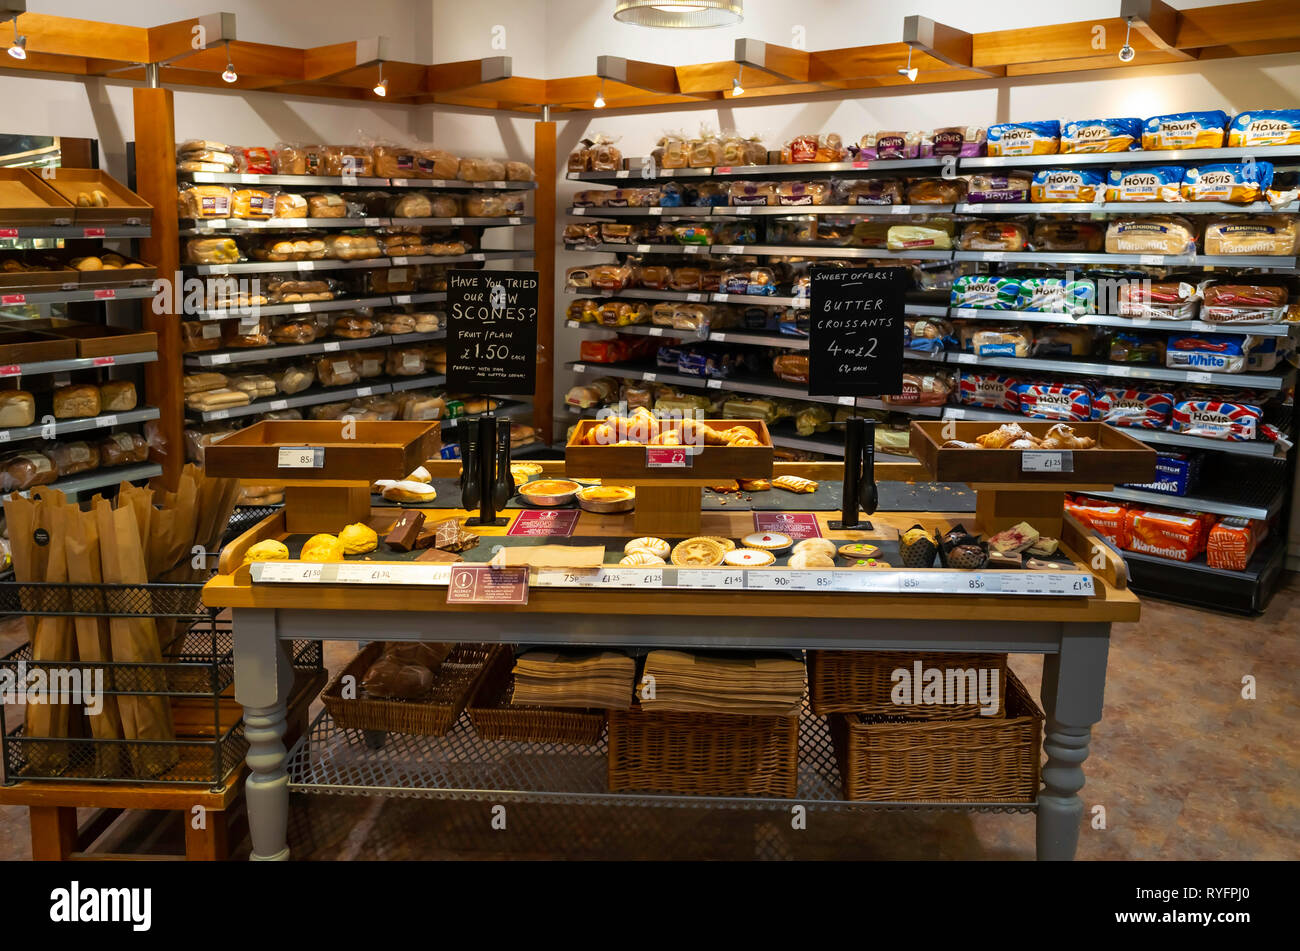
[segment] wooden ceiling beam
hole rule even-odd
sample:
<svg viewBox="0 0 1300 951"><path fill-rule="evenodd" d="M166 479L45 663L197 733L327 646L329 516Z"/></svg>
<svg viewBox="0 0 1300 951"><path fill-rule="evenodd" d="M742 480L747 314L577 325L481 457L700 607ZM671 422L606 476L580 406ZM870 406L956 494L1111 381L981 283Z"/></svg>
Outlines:
<svg viewBox="0 0 1300 951"><path fill-rule="evenodd" d="M1196 8L1180 11L1175 46L1184 49L1227 46L1286 38L1300 38L1300 5L1293 0L1252 0L1252 1Z"/></svg>
<svg viewBox="0 0 1300 951"><path fill-rule="evenodd" d="M235 15L231 13L215 13L171 23L147 29L150 63L168 63L180 58L189 56L197 52L223 46L226 42L236 40Z"/></svg>
<svg viewBox="0 0 1300 951"><path fill-rule="evenodd" d="M806 51L775 45L752 39L740 38L735 41L734 59L737 63L755 69L786 82L808 82L811 59L810 54Z"/></svg>
<svg viewBox="0 0 1300 951"><path fill-rule="evenodd" d="M149 35L147 29L29 12L19 13L16 21L19 34L27 35L27 50L30 55L40 53L61 56L115 60L119 62L138 63L150 62Z"/></svg>
<svg viewBox="0 0 1300 951"><path fill-rule="evenodd" d="M512 58L507 56L500 56L425 66L424 93L447 93L503 83L513 79ZM500 91L494 90L493 97Z"/></svg>
<svg viewBox="0 0 1300 951"><path fill-rule="evenodd" d="M607 55L597 56L596 73L598 77L646 92L661 95L677 95L681 93L676 70L672 67L659 64Z"/></svg>
<svg viewBox="0 0 1300 951"><path fill-rule="evenodd" d="M1007 67L1007 76L1013 77L1105 69L1126 69L1138 67L1186 62L1187 58L1179 51L1153 50L1135 51L1135 58L1127 63L1122 62L1112 53L1099 56L1092 56L1046 62L1014 64Z"/></svg>
<svg viewBox="0 0 1300 951"><path fill-rule="evenodd" d="M1181 50L1177 47L1179 12L1160 0L1121 0L1121 17L1155 49L1176 55L1185 60L1196 59L1196 52Z"/></svg>

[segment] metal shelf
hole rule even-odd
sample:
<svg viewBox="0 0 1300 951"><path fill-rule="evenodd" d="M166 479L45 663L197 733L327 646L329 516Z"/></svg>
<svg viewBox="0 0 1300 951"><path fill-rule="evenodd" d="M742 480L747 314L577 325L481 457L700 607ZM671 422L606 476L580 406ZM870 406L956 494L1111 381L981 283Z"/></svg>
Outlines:
<svg viewBox="0 0 1300 951"><path fill-rule="evenodd" d="M204 422L208 422L304 407L333 402L340 402L366 396L387 394L393 391L388 380L381 383L323 389L312 389L299 394L271 399L260 399L245 405L204 412L187 409L187 414Z"/></svg>
<svg viewBox="0 0 1300 951"><path fill-rule="evenodd" d="M419 292L411 294L397 294L391 295L393 304L398 305L447 302L447 292Z"/></svg>
<svg viewBox="0 0 1300 951"><path fill-rule="evenodd" d="M58 480L48 487L70 494L74 494L117 485L124 481L133 482L154 478L162 474L162 465L146 463L130 466L103 468L87 473Z"/></svg>
<svg viewBox="0 0 1300 951"><path fill-rule="evenodd" d="M1202 201L1154 202L1118 201L1090 203L1006 202L958 203L953 210L959 214L985 215L990 214L1077 214L1081 215L1172 214L1186 215L1231 213L1236 214L1250 213L1257 214L1293 213L1300 209L1300 203L1293 202L1280 208L1274 208L1266 202L1242 204Z"/></svg>
<svg viewBox="0 0 1300 951"><path fill-rule="evenodd" d="M882 249L827 247L823 246L715 245L711 247L713 255L740 255L818 257L859 259L893 259L950 260L953 254L952 250L925 250L893 251Z"/></svg>
<svg viewBox="0 0 1300 951"><path fill-rule="evenodd" d="M582 323L566 319L566 328L584 331L606 331L614 333L644 335L657 337L688 338L694 341L706 341L804 350L808 349L808 338L781 334L777 332L749 331L741 329L723 329L702 335L690 330L677 330L671 327L634 324L617 327L610 327L595 323Z"/></svg>
<svg viewBox="0 0 1300 951"><path fill-rule="evenodd" d="M364 349L383 348L403 339L423 339L423 334L393 336L385 335L359 339L338 339L318 340L311 343L292 345L278 345L189 354L185 358L185 365L189 367L216 367L239 364L267 362L285 358Z"/></svg>
<svg viewBox="0 0 1300 951"><path fill-rule="evenodd" d="M1127 364L1048 359L993 356L983 357L968 353L950 352L945 355L946 361L966 365L991 366L1034 371L1100 375L1110 377L1157 380L1187 383L1198 383L1267 390L1280 390L1287 387L1293 375L1289 372L1278 375L1251 373L1216 373Z"/></svg>
<svg viewBox="0 0 1300 951"><path fill-rule="evenodd" d="M1129 566L1130 586L1136 593L1175 600L1216 610L1250 615L1262 612L1280 580L1286 555L1285 538L1280 536L1271 536L1263 541L1244 571L1210 568L1203 555L1190 562L1180 562L1147 554L1128 551L1121 552Z"/></svg>
<svg viewBox="0 0 1300 951"><path fill-rule="evenodd" d="M1017 263L1170 266L1225 267L1260 267L1286 269L1294 268L1298 259L1294 256L1272 255L1224 255L1212 256L1191 254L1181 255L1048 252L969 251L958 250L953 252L954 260Z"/></svg>
<svg viewBox="0 0 1300 951"><path fill-rule="evenodd" d="M39 424L25 427L0 430L0 444L38 438L52 439L69 434L113 427L158 419L160 414L158 408L146 407L140 409L79 419L58 420L53 424L53 432L47 435L45 426Z"/></svg>
<svg viewBox="0 0 1300 951"><path fill-rule="evenodd" d="M205 310L192 315L187 315L186 319L206 321L252 318L259 316L273 316L337 311L358 308L369 308L392 305L391 295L376 297L341 299L274 305L260 305L255 308L249 307L239 310Z"/></svg>
<svg viewBox="0 0 1300 951"><path fill-rule="evenodd" d="M565 250L622 254L659 254L706 255L712 252L709 246L702 245L652 244L608 244L602 243L592 246L579 247L571 245L566 245Z"/></svg>
<svg viewBox="0 0 1300 951"><path fill-rule="evenodd" d="M0 305L28 305L146 299L154 296L155 292L151 285L135 287L95 288L49 291L29 291L0 289Z"/></svg>
<svg viewBox="0 0 1300 951"><path fill-rule="evenodd" d="M391 392L400 392L428 387L440 386L446 383L446 375L433 374L435 375L423 375L416 377L394 379L389 385Z"/></svg>
<svg viewBox="0 0 1300 951"><path fill-rule="evenodd" d="M713 293L705 292L684 292L639 288L632 288L616 291L593 288L582 288L566 287L564 292L571 295L594 296L609 298L666 301L734 303L750 305L805 308L809 307L809 298L803 297Z"/></svg>
<svg viewBox="0 0 1300 951"><path fill-rule="evenodd" d="M533 249L522 249L520 250L502 250L471 252L464 255L452 256L436 256L430 255L408 256L394 256L389 259L389 264L393 266L405 266L415 264L448 264L533 257Z"/></svg>
<svg viewBox="0 0 1300 951"><path fill-rule="evenodd" d="M1081 165L1122 165L1175 163L1186 162L1195 163L1227 161L1241 161L1248 157L1271 162L1281 159L1300 160L1300 146L1274 146L1175 150L1140 150L1106 153L1069 153L1059 154L959 158L959 166L963 169L990 168L1014 168L1067 167Z"/></svg>
<svg viewBox="0 0 1300 951"><path fill-rule="evenodd" d="M691 376L668 371L651 370L614 364L585 363L580 361L566 365L572 372L611 376L702 389L712 389L849 406L855 405L853 397L813 396L793 386L756 381L745 378L716 379ZM943 408L888 404L874 399L857 399L856 405L860 408L937 418L941 417Z"/></svg>
<svg viewBox="0 0 1300 951"><path fill-rule="evenodd" d="M770 205L658 206L631 207L611 206L572 206L566 210L569 215L580 217L656 217L679 218L716 217L841 215L873 216L918 215L953 213L955 205L948 204L882 205Z"/></svg>
<svg viewBox="0 0 1300 951"><path fill-rule="evenodd" d="M215 219L197 219L177 232L182 236L198 235L224 231L329 229L457 226L482 227L502 227L534 224L535 218L527 216L462 217L434 217L412 218L382 216L357 218Z"/></svg>
<svg viewBox="0 0 1300 951"><path fill-rule="evenodd" d="M532 216L514 215L512 216L470 217L459 216L448 217L404 218L396 217L391 219L386 226L395 227L409 226L428 227L508 227L534 224L536 219Z"/></svg>
<svg viewBox="0 0 1300 951"><path fill-rule="evenodd" d="M1074 317L1069 315L1023 311L1003 311L975 308L952 308L948 313L952 318L994 321L1011 321L1088 326L1106 326L1148 332L1207 332L1265 336L1288 337L1300 324L1291 323L1256 324L1218 323L1190 320L1158 320L1119 316L1089 315Z"/></svg>
<svg viewBox="0 0 1300 951"><path fill-rule="evenodd" d="M380 257L354 260L338 260L328 259L304 261L274 262L247 262L219 265L185 265L187 270L198 275L228 275L250 273L273 273L289 271L304 272L324 270L394 267L422 263L440 263L447 264L527 257L534 253L530 250L485 251L453 256Z"/></svg>
<svg viewBox="0 0 1300 951"><path fill-rule="evenodd" d="M607 206L571 206L565 210L569 216L602 218L619 217L653 217L684 218L707 217L711 216L713 206L657 206L635 207Z"/></svg>
<svg viewBox="0 0 1300 951"><path fill-rule="evenodd" d="M718 177L736 179L783 177L788 176L800 177L829 173L859 177L897 171L936 170L944 165L940 158L863 161L828 163L802 163L735 166L721 166L710 168L659 169L651 165L652 173L648 175L640 174L641 158L631 158L626 160L630 168L616 171L586 172L568 172L567 180L607 182L632 181L656 181L662 179Z"/></svg>
<svg viewBox="0 0 1300 951"><path fill-rule="evenodd" d="M148 351L110 356L78 358L0 366L0 378L28 376L69 372L107 367L147 363L157 361L157 352Z"/></svg>
<svg viewBox="0 0 1300 951"><path fill-rule="evenodd" d="M70 240L110 238L119 239L147 238L151 236L151 226L146 224L103 225L98 226L78 225L44 225L8 227L0 226L0 238L19 239L65 239Z"/></svg>
<svg viewBox="0 0 1300 951"><path fill-rule="evenodd" d="M222 173L191 173L177 172L177 180L200 183L293 186L306 187L332 187L336 188L373 187L472 190L528 190L537 188L536 182L493 181L487 182L469 182L457 180L440 180L337 176L317 176L274 174Z"/></svg>
<svg viewBox="0 0 1300 951"><path fill-rule="evenodd" d="M1180 496L1147 490L1118 486L1109 492L1088 493L1101 498L1186 509L1191 511L1204 512L1229 516L1238 516L1255 519L1266 519L1279 512L1284 500L1284 494L1279 494L1266 505L1256 505L1234 502L1229 499L1199 496Z"/></svg>

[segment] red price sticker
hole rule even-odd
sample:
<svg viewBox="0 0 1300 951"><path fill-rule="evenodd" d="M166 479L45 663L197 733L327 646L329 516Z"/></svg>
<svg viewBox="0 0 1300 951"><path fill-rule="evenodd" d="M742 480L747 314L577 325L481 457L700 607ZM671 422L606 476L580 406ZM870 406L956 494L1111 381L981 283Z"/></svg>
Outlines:
<svg viewBox="0 0 1300 951"><path fill-rule="evenodd" d="M734 171L733 167L727 166L719 166L714 169L715 174L730 174Z"/></svg>
<svg viewBox="0 0 1300 951"><path fill-rule="evenodd" d="M865 169L870 167L870 163L867 161L855 161L850 164L851 168L858 169Z"/></svg>
<svg viewBox="0 0 1300 951"><path fill-rule="evenodd" d="M96 289L93 293L94 298L98 300L109 300L116 299L116 289Z"/></svg>
<svg viewBox="0 0 1300 951"><path fill-rule="evenodd" d="M18 228L4 228L0 230L0 238L17 238L19 234Z"/></svg>
<svg viewBox="0 0 1300 951"><path fill-rule="evenodd" d="M0 365L0 377L21 376L21 365Z"/></svg>
<svg viewBox="0 0 1300 951"><path fill-rule="evenodd" d="M0 295L0 304L11 305L20 305L26 303L26 294L9 294L7 295Z"/></svg>
<svg viewBox="0 0 1300 951"><path fill-rule="evenodd" d="M111 366L115 364L115 357L111 356L104 356L93 358L92 365L96 367Z"/></svg>
<svg viewBox="0 0 1300 951"><path fill-rule="evenodd" d="M101 227L99 228L83 228L83 236L86 238L102 238L106 236L106 229Z"/></svg>
<svg viewBox="0 0 1300 951"><path fill-rule="evenodd" d="M685 447L659 446L647 446L646 451L646 468L688 468L692 466L692 458Z"/></svg>
<svg viewBox="0 0 1300 951"><path fill-rule="evenodd" d="M528 604L528 569L524 567L517 568L495 569L485 566L458 566L453 566L448 588L447 603Z"/></svg>

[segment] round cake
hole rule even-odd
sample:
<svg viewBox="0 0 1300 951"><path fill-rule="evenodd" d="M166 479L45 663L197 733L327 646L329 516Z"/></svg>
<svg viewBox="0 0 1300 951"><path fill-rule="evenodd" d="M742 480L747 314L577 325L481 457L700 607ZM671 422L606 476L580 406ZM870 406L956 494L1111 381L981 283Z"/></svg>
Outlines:
<svg viewBox="0 0 1300 951"><path fill-rule="evenodd" d="M716 539L704 537L694 537L683 541L673 548L671 555L672 563L680 567L715 567L722 563L726 551Z"/></svg>
<svg viewBox="0 0 1300 951"><path fill-rule="evenodd" d="M793 543L793 539L788 535L777 532L757 532L746 536L742 540L742 546L749 548L753 548L776 553L789 549Z"/></svg>
<svg viewBox="0 0 1300 951"><path fill-rule="evenodd" d="M748 548L739 548L726 553L723 560L725 565L732 567L751 568L760 568L772 565L775 561L775 557L771 552Z"/></svg>
<svg viewBox="0 0 1300 951"><path fill-rule="evenodd" d="M838 554L844 558L853 559L870 559L879 553L879 547L874 545L860 542L855 542L841 545L838 550Z"/></svg>

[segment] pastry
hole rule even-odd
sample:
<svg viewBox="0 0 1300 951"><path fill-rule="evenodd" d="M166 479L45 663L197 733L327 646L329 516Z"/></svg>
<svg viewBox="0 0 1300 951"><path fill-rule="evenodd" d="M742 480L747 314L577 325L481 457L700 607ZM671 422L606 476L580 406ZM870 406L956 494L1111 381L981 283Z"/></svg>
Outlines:
<svg viewBox="0 0 1300 951"><path fill-rule="evenodd" d="M462 552L475 547L479 542L479 536L464 529L454 517L439 523L435 526L435 540L432 546L443 551Z"/></svg>
<svg viewBox="0 0 1300 951"><path fill-rule="evenodd" d="M667 558L671 550L669 543L661 538L647 536L632 540L625 545L624 553L630 553L638 548L663 559Z"/></svg>
<svg viewBox="0 0 1300 951"><path fill-rule="evenodd" d="M916 525L909 529L900 536L899 545L901 558L904 566L910 568L927 568L932 567L937 550L937 546L933 538L922 526Z"/></svg>
<svg viewBox="0 0 1300 951"><path fill-rule="evenodd" d="M748 492L769 491L772 486L770 480L758 478L760 479L742 479L738 480L742 490Z"/></svg>
<svg viewBox="0 0 1300 951"><path fill-rule="evenodd" d="M386 545L392 550L405 552L413 550L417 545L425 520L424 512L417 511L407 511L402 514L390 529L385 538Z"/></svg>
<svg viewBox="0 0 1300 951"><path fill-rule="evenodd" d="M741 541L743 547L752 548L777 553L787 550L793 545L793 539L787 534L776 532L756 532L744 537Z"/></svg>
<svg viewBox="0 0 1300 951"><path fill-rule="evenodd" d="M535 463L511 463L510 468L511 472L516 488L534 479L542 474L542 465Z"/></svg>
<svg viewBox="0 0 1300 951"><path fill-rule="evenodd" d="M813 550L805 550L791 555L787 566L796 569L827 568L833 568L835 564L833 558L823 551Z"/></svg>
<svg viewBox="0 0 1300 951"><path fill-rule="evenodd" d="M997 533L990 538L989 544L992 549L1004 554L1019 554L1029 549L1039 542L1039 532L1026 522L1022 522L1012 527Z"/></svg>
<svg viewBox="0 0 1300 951"><path fill-rule="evenodd" d="M976 437L975 441L979 447L991 449L1009 448L1014 441L1028 440L1036 444L1037 440L1016 422L1011 422L1002 425L993 431Z"/></svg>
<svg viewBox="0 0 1300 951"><path fill-rule="evenodd" d="M252 562L271 561L283 561L289 559L289 551L283 543L275 540L268 539L255 543L245 553L242 564L248 564Z"/></svg>
<svg viewBox="0 0 1300 951"><path fill-rule="evenodd" d="M1006 554L991 549L988 554L987 567L994 568L1003 568L1018 569L1022 567L1022 557L1018 554Z"/></svg>
<svg viewBox="0 0 1300 951"><path fill-rule="evenodd" d="M345 553L351 555L365 554L376 550L378 543L378 537L376 532L368 526L361 523L355 523L345 527L339 534L339 541L343 544Z"/></svg>
<svg viewBox="0 0 1300 951"><path fill-rule="evenodd" d="M636 567L649 566L661 566L666 564L664 558L645 549L632 549L619 561L619 565Z"/></svg>
<svg viewBox="0 0 1300 951"><path fill-rule="evenodd" d="M855 542L841 545L838 550L838 554L842 557L850 559L873 559L875 555L879 553L878 546L865 543Z"/></svg>
<svg viewBox="0 0 1300 951"><path fill-rule="evenodd" d="M433 486L426 483L404 480L400 480L384 487L381 494L386 501L407 502L428 502L436 499L436 491Z"/></svg>
<svg viewBox="0 0 1300 951"><path fill-rule="evenodd" d="M681 542L672 550L671 559L673 564L682 567L713 567L722 563L726 550L716 539L700 537L695 537Z"/></svg>
<svg viewBox="0 0 1300 951"><path fill-rule="evenodd" d="M833 559L837 553L837 547L834 541L820 537L802 539L793 546L793 553L797 554L804 551L820 551Z"/></svg>
<svg viewBox="0 0 1300 951"><path fill-rule="evenodd" d="M817 490L818 485L816 481L796 476L778 476L771 481L773 486L798 494L811 494Z"/></svg>
<svg viewBox="0 0 1300 951"><path fill-rule="evenodd" d="M312 536L303 547L300 556L300 560L308 562L339 562L344 560L344 547L342 542L335 536L323 533Z"/></svg>
<svg viewBox="0 0 1300 951"><path fill-rule="evenodd" d="M709 485L708 488L717 493L724 493L739 492L741 488L737 480L727 480L725 481Z"/></svg>
<svg viewBox="0 0 1300 951"><path fill-rule="evenodd" d="M954 546L947 554L946 559L948 568L971 570L983 567L987 560L987 553L982 545L974 542L970 542Z"/></svg>
<svg viewBox="0 0 1300 951"><path fill-rule="evenodd" d="M1040 558L1046 558L1057 553L1059 546L1059 540L1054 538L1040 536L1036 542L1027 548L1027 554Z"/></svg>
<svg viewBox="0 0 1300 951"><path fill-rule="evenodd" d="M1051 427L1041 441L1041 448L1046 449L1069 450L1080 450L1094 448L1097 442L1091 437L1081 437L1075 435L1073 428L1063 423L1057 423Z"/></svg>
<svg viewBox="0 0 1300 951"><path fill-rule="evenodd" d="M889 563L873 558L868 558L864 559L856 559L851 561L848 567L853 568L883 568L887 569L893 567Z"/></svg>
<svg viewBox="0 0 1300 951"><path fill-rule="evenodd" d="M727 552L737 549L735 542L728 538L716 536L701 536L718 543L722 546L724 551Z"/></svg>
<svg viewBox="0 0 1300 951"><path fill-rule="evenodd" d="M762 568L772 565L775 561L775 557L771 552L750 548L739 548L725 553L723 561L726 566L748 568Z"/></svg>

